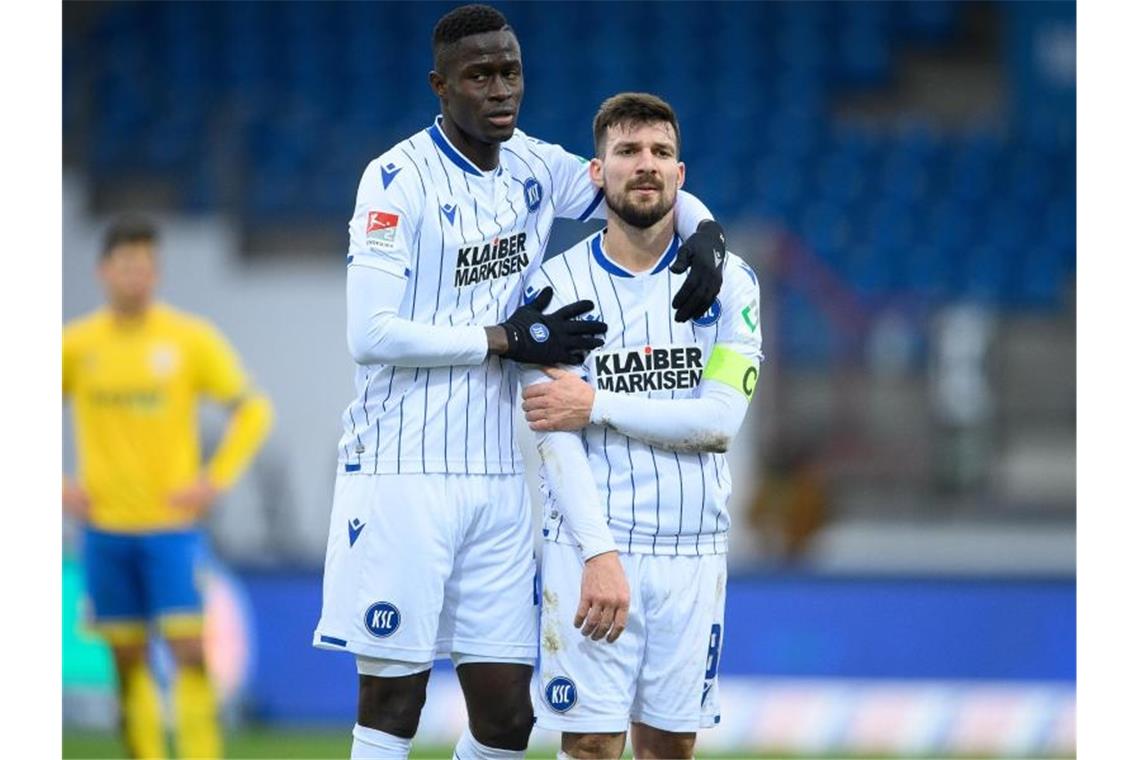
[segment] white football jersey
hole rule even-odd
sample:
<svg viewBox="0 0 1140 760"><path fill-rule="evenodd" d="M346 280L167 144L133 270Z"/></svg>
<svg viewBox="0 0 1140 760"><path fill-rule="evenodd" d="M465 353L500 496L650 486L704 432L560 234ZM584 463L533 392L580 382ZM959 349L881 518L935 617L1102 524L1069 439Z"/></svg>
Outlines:
<svg viewBox="0 0 1140 760"><path fill-rule="evenodd" d="M501 147L499 168L482 172L446 140L439 116L431 126L401 142L369 164L362 175L349 234L348 266L370 266L409 281L397 317L430 325L491 325L503 322L519 304L524 275L540 266L554 218L587 219L604 213L603 194L590 183L585 160L517 131ZM516 364L492 357L478 366L407 368L380 364L356 366L356 396L343 415L344 431L339 447L339 468L345 472L503 474L524 471L514 440L513 408L518 390Z"/></svg>
<svg viewBox="0 0 1140 760"><path fill-rule="evenodd" d="M596 308L584 318L603 320L608 326L604 345L590 353L581 369L583 378L599 389L657 399L695 398L704 368L715 344L723 344L755 363L762 361L758 279L740 257L728 252L721 292L708 313L683 325L675 322L671 301L685 278L668 270L681 243L676 236L653 269L634 275L606 256L603 230L543 264L525 284L528 299L550 284L555 291L550 309L581 299L592 299ZM710 453L680 453L657 448L598 425L589 425L580 433L613 537L620 550L633 553L695 555L726 552L731 482L725 455ZM547 540L576 545L563 523L556 498L540 472L540 485L545 503L543 533Z"/></svg>

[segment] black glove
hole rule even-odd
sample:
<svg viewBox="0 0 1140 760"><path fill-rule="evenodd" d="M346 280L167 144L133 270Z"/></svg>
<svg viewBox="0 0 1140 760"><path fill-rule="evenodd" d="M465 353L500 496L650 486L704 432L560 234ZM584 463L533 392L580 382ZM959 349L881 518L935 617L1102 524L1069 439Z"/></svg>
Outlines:
<svg viewBox="0 0 1140 760"><path fill-rule="evenodd" d="M669 271L679 274L690 268L689 274L673 299L672 306L676 310L675 321L682 323L701 316L711 307L720 290L723 279L723 267L726 256L725 239L722 227L714 220L705 220L698 225L697 229L681 246Z"/></svg>
<svg viewBox="0 0 1140 760"><path fill-rule="evenodd" d="M602 345L604 341L599 337L608 329L606 323L595 320L579 320L574 318L592 311L594 303L588 300L581 300L565 306L549 315L542 313L553 297L553 289L547 286L529 303L522 304L502 325L507 335L508 348L503 357L517 362L547 366L562 364L581 364L589 351Z"/></svg>

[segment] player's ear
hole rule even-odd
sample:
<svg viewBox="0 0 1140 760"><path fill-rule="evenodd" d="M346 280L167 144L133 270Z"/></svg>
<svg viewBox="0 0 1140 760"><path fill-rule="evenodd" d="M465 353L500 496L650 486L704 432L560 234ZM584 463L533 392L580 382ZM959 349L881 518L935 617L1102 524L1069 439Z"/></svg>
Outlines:
<svg viewBox="0 0 1140 760"><path fill-rule="evenodd" d="M676 190L682 189L684 183L685 177L685 164L682 162L678 162L677 166L678 168L678 177Z"/></svg>
<svg viewBox="0 0 1140 760"><path fill-rule="evenodd" d="M446 97L446 80L444 76L435 70L429 71L429 85L436 96L442 99Z"/></svg>
<svg viewBox="0 0 1140 760"><path fill-rule="evenodd" d="M589 177L594 186L600 189L604 187L603 176L603 164L601 159L595 157L590 160L588 165Z"/></svg>

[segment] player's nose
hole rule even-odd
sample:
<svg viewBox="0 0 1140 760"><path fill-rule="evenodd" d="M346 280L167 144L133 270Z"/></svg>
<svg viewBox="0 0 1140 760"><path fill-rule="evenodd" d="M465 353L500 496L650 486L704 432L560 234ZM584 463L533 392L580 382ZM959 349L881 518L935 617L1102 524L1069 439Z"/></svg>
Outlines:
<svg viewBox="0 0 1140 760"><path fill-rule="evenodd" d="M489 99L499 101L506 100L514 96L514 88L501 76L494 76L488 91L488 95Z"/></svg>

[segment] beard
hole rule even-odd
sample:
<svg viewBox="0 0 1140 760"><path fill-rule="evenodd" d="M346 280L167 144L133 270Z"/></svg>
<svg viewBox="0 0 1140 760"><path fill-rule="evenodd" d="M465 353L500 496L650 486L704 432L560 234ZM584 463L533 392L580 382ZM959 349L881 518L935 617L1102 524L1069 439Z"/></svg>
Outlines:
<svg viewBox="0 0 1140 760"><path fill-rule="evenodd" d="M669 197L664 190L664 183L659 181L656 183L643 181L632 182L620 192L611 192L609 188L604 191L607 204L623 222L640 229L647 229L662 219L675 205L676 193ZM636 203L632 199L632 191L636 186L651 184L660 191L658 201L650 205Z"/></svg>

